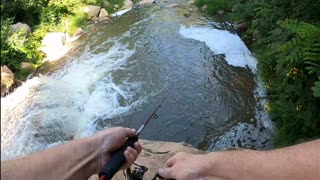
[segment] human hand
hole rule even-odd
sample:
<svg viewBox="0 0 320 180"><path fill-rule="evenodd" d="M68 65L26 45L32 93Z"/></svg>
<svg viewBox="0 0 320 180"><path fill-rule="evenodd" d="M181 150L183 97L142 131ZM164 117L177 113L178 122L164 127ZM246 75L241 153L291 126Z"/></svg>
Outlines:
<svg viewBox="0 0 320 180"><path fill-rule="evenodd" d="M99 153L98 154L98 169L102 169L106 162L108 162L111 157L111 154L122 146L125 142L128 137L131 137L136 135L136 131L133 129L125 128L121 127L118 127L114 128L110 128L106 130L100 132L93 136L96 140L98 148ZM128 146L124 153L126 159L126 163L123 165L121 169L126 169L130 167L130 166L137 158L142 149L141 145L137 142L134 144L134 148Z"/></svg>
<svg viewBox="0 0 320 180"><path fill-rule="evenodd" d="M210 163L206 160L206 155L204 154L193 154L181 152L179 152L169 159L166 163L167 167L159 169L158 172L159 175L166 179L186 180L207 179L209 178L209 174L208 172L212 171L212 167Z"/></svg>

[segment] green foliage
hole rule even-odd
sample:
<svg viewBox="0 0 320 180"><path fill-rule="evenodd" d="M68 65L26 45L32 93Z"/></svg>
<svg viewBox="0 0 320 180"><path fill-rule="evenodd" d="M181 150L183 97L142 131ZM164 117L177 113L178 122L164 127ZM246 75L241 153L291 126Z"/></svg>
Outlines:
<svg viewBox="0 0 320 180"><path fill-rule="evenodd" d="M320 99L320 75L318 78L318 82L317 80L314 84L316 85L313 87L312 88L313 94L315 97L319 97Z"/></svg>
<svg viewBox="0 0 320 180"><path fill-rule="evenodd" d="M88 18L86 13L78 13L73 16L71 16L69 22L70 20L70 26L68 30L68 32L72 34L74 32L80 27L81 27L86 23Z"/></svg>
<svg viewBox="0 0 320 180"><path fill-rule="evenodd" d="M114 6L117 3L119 8L123 6L124 0L108 0L108 4L106 0L13 0L9 1L2 1L1 6L1 65L7 65L12 71L16 73L16 77L24 79L28 72L23 72L20 68L20 62L31 62L37 66L41 64L44 54L38 51L42 40L48 31L52 31L69 32L71 35L76 29L85 25L88 19L87 14L83 12L83 8L87 5L97 5L106 8L110 14L115 11ZM28 24L34 32L27 39L24 32L18 32L13 34L9 34L10 28L12 24L18 22L22 22Z"/></svg>
<svg viewBox="0 0 320 180"><path fill-rule="evenodd" d="M196 0L194 4L198 6L201 7L204 5L207 5L207 12L212 15L216 14L218 10L221 10L230 11L235 1L233 0Z"/></svg>
<svg viewBox="0 0 320 180"><path fill-rule="evenodd" d="M259 62L259 71L266 84L269 102L270 102L270 114L279 129L275 138L278 146L284 146L315 138L320 136L320 55L320 2L309 0L304 1L294 0L242 0L238 1L232 1L231 11L228 16L235 21L247 22L249 28L242 38L251 44ZM217 7L221 4L228 4L224 2L205 0L199 0L195 3L200 7L204 4ZM227 10L231 8L227 5L225 5ZM215 12L210 13L215 14Z"/></svg>
<svg viewBox="0 0 320 180"><path fill-rule="evenodd" d="M9 33L11 28L12 20L13 19L4 19L6 20L1 20L1 65L7 65L9 68L10 69L15 72L19 70L20 68L20 64L21 60L25 58L27 56L22 52L15 48L12 48L10 43L8 39Z"/></svg>

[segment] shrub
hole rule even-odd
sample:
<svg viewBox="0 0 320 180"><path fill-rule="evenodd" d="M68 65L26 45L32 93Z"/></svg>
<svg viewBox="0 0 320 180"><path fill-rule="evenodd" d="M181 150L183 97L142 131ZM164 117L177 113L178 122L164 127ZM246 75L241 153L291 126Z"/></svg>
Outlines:
<svg viewBox="0 0 320 180"><path fill-rule="evenodd" d="M203 5L207 5L207 12L212 15L216 14L218 10L221 10L230 11L234 3L234 0L197 0L196 2L195 0L195 5L202 7Z"/></svg>

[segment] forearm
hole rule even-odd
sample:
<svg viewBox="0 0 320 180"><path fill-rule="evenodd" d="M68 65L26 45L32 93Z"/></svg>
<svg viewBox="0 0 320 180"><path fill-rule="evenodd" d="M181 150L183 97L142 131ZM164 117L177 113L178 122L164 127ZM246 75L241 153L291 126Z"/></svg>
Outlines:
<svg viewBox="0 0 320 180"><path fill-rule="evenodd" d="M207 159L210 159L212 168L210 175L224 179L279 179L283 180L288 179L292 180L297 179L320 179L320 140L311 142L297 145L291 147L268 151L254 151L252 150L215 152L208 154Z"/></svg>
<svg viewBox="0 0 320 180"><path fill-rule="evenodd" d="M24 157L18 159L1 162L1 174L2 178L7 179L84 179L92 174L97 172L98 168L98 157L97 144L94 139L90 138L83 138L54 148L32 154L30 156Z"/></svg>

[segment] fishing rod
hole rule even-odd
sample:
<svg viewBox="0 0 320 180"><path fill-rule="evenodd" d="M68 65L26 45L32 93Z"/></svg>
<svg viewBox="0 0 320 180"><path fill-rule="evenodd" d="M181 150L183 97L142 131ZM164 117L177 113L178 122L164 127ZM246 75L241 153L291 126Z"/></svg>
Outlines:
<svg viewBox="0 0 320 180"><path fill-rule="evenodd" d="M126 161L124 154L124 152L127 148L128 146L133 147L134 147L134 143L138 141L138 137L145 127L150 121L152 119L157 119L158 117L156 113L157 111L161 106L165 99L162 100L162 101L153 112L150 116L138 130L135 136L127 138L126 142L122 145L119 149L112 153L111 159L107 162L99 173L99 180L111 180L111 179Z"/></svg>

